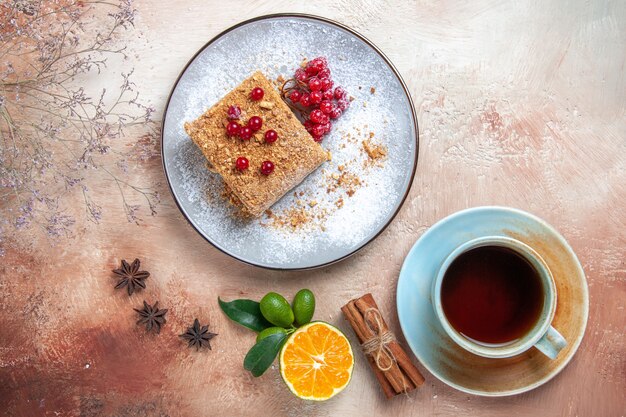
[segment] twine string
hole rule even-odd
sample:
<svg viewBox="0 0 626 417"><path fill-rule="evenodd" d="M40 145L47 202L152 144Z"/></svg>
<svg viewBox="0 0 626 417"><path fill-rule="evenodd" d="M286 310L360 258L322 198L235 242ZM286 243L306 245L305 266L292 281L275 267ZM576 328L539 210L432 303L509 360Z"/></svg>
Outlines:
<svg viewBox="0 0 626 417"><path fill-rule="evenodd" d="M389 343L395 341L395 336L389 330L383 331L383 321L381 313L377 308L371 307L365 311L363 315L365 324L374 335L369 339L364 341L361 345L364 354L369 355L373 357L378 368L384 372L390 370L397 361L395 357L388 346ZM368 320L368 314L376 324L376 329L371 326ZM383 359L387 358L388 366L381 365Z"/></svg>
<svg viewBox="0 0 626 417"><path fill-rule="evenodd" d="M378 308L370 307L363 314L365 324L373 334L371 338L364 341L361 345L364 354L372 356L379 370L383 372L389 371L397 361L396 357L388 346L388 344L396 340L394 334L387 330L383 332L383 318ZM401 373L402 391L412 402L412 399L409 394L409 386L405 377ZM372 321L376 323L376 329L371 326L367 316L371 316ZM385 366L381 365L382 359L387 358L389 365Z"/></svg>

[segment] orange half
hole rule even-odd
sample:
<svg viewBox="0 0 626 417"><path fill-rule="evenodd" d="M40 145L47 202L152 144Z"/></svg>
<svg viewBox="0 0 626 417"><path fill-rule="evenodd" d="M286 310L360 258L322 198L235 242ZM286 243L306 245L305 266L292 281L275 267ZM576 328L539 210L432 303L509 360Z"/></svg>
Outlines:
<svg viewBox="0 0 626 417"><path fill-rule="evenodd" d="M348 384L352 374L354 363L354 356L349 342L343 333L336 328L324 322L312 322L296 330L287 341L281 351L279 361L281 374L289 389L299 398L318 401L328 400L343 390Z"/></svg>

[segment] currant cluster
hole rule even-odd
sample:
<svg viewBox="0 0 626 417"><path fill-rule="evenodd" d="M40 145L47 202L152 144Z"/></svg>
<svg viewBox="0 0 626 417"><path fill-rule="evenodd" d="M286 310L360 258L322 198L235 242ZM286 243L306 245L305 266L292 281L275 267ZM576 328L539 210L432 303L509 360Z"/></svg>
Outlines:
<svg viewBox="0 0 626 417"><path fill-rule="evenodd" d="M249 118L246 124L242 126L238 121L241 117L241 108L236 105L230 105L227 111L227 118L230 120L226 126L226 131L229 137L237 137L245 141L250 140L253 134L261 129L263 125L263 121L261 117L257 116L253 116ZM249 168L249 161L246 157L240 156L235 163L235 168L241 172ZM260 170L263 175L270 175L274 170L274 165L270 160L262 162ZM251 91L249 96L251 100L258 101L262 99L264 95L264 89L257 87ZM274 143L278 138L277 131L270 129L265 132L264 137L266 143Z"/></svg>
<svg viewBox="0 0 626 417"><path fill-rule="evenodd" d="M318 57L307 63L305 67L296 70L293 78L285 82L282 89L282 94L292 105L300 110L306 118L304 124L305 128L313 137L315 141L321 142L324 136L332 130L332 120L339 118L350 105L346 90L340 86L335 87L331 75L326 58Z"/></svg>

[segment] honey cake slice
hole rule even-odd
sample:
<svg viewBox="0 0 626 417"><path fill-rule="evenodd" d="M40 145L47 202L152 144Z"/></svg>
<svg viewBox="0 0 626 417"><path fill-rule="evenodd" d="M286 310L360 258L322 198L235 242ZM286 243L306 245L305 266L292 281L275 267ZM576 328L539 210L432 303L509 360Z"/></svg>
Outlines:
<svg viewBox="0 0 626 417"><path fill-rule="evenodd" d="M299 184L311 173L324 162L330 159L330 155L312 137L281 98L271 82L258 70L230 92L217 103L193 122L187 122L183 125L187 133L201 150L215 172L221 175L227 187L237 198L243 207L243 212L256 217L260 215L293 188ZM228 110L230 106L237 106L242 110L238 121L243 127L252 116L259 116L263 121L262 128L253 134L251 140L243 140L236 136L228 136L226 129L228 122ZM264 143L264 133L270 129L276 130L279 138L273 143ZM238 157L246 157L249 162L249 168L242 171L235 169L235 163ZM270 160L274 165L274 171L268 175L263 175L260 170L262 162ZM250 98L250 92L257 87L263 88L264 94L261 100L255 101Z"/></svg>

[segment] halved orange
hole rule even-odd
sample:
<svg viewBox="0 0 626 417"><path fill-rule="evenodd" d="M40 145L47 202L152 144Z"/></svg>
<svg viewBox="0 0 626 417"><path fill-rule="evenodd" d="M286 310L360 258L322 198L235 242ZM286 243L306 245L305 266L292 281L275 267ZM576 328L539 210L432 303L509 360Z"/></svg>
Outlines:
<svg viewBox="0 0 626 417"><path fill-rule="evenodd" d="M279 359L281 375L291 391L300 398L309 400L322 401L329 399L341 392L349 384L354 364L354 356L348 340L343 333L336 328L324 322L313 322L297 329L288 339L281 351Z"/></svg>

